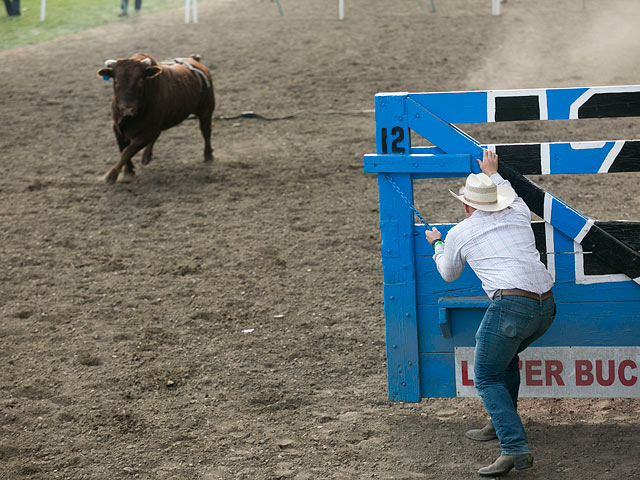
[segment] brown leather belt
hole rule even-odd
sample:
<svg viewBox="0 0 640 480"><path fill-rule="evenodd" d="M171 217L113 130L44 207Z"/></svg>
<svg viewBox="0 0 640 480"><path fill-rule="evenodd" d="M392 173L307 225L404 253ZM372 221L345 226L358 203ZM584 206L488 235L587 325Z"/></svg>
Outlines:
<svg viewBox="0 0 640 480"><path fill-rule="evenodd" d="M494 300L500 293L503 296L522 296L538 300L545 300L548 298L553 297L553 292L550 290L542 294L538 294L524 290L518 289L499 289L494 296Z"/></svg>

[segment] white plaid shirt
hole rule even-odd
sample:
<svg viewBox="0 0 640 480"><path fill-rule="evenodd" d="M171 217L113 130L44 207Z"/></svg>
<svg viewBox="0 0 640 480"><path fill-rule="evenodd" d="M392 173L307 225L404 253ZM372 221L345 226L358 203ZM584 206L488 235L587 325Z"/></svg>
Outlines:
<svg viewBox="0 0 640 480"><path fill-rule="evenodd" d="M540 260L531 225L531 213L523 200L517 196L511 206L498 212L487 212L476 210L472 215L453 227L446 236L445 243L436 246L433 258L440 274L445 281L450 282L458 278L467 262L482 283L482 288L491 299L499 289L520 289L540 294L549 291L555 282ZM510 185L509 182L496 173L490 177L496 185Z"/></svg>

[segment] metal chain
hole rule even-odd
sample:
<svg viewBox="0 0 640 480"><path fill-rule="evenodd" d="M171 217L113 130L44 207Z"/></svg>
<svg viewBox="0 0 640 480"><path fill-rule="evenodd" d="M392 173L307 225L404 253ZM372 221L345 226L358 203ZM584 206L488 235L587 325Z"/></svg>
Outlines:
<svg viewBox="0 0 640 480"><path fill-rule="evenodd" d="M387 174L385 174L385 178L389 183L392 187L400 196L414 213L423 223L427 229L431 229L430 225L427 223L415 207L401 190L394 180Z"/></svg>

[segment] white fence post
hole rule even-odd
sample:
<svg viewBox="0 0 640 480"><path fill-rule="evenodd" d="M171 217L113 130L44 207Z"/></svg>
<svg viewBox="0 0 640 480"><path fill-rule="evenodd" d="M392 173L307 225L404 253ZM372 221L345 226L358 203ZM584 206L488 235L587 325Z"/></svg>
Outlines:
<svg viewBox="0 0 640 480"><path fill-rule="evenodd" d="M198 9L197 0L185 0L185 24L190 23L190 19L192 19L193 23L198 23Z"/></svg>
<svg viewBox="0 0 640 480"><path fill-rule="evenodd" d="M339 16L339 20L344 20L344 0L339 0L338 4Z"/></svg>
<svg viewBox="0 0 640 480"><path fill-rule="evenodd" d="M492 0L492 15L497 16L501 15L500 14L500 1L502 0Z"/></svg>
<svg viewBox="0 0 640 480"><path fill-rule="evenodd" d="M46 11L46 0L42 0L41 3L41 10L40 19L42 23L45 19Z"/></svg>

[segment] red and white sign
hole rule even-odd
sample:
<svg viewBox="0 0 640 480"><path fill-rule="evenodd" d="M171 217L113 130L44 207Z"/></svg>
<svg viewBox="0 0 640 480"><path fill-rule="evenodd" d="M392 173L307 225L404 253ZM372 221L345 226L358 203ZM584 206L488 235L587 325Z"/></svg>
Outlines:
<svg viewBox="0 0 640 480"><path fill-rule="evenodd" d="M617 397L631 398L640 397L640 347L530 347L520 354L521 397L602 397L606 398ZM455 347L455 368L457 396L462 397L478 396L473 379L474 347Z"/></svg>

